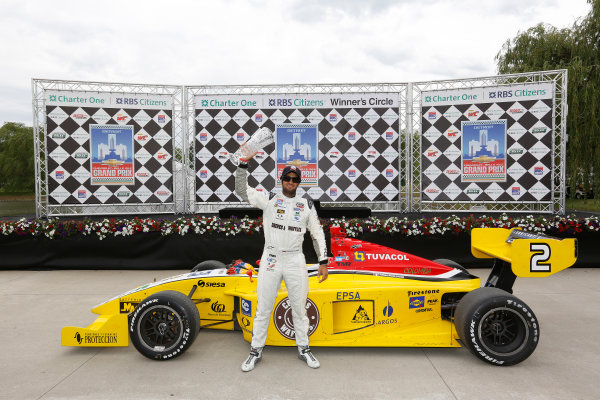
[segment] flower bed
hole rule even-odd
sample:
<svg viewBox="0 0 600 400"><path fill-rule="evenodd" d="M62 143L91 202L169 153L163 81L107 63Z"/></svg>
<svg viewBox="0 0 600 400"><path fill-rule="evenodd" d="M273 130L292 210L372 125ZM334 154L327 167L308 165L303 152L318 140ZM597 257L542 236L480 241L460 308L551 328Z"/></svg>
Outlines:
<svg viewBox="0 0 600 400"><path fill-rule="evenodd" d="M37 219L28 220L23 218L17 221L0 221L0 231L2 236L17 237L45 237L51 239L57 239L79 235L96 237L101 240L110 236L130 236L150 232L159 232L163 235L186 235L190 234L203 235L219 234L229 236L262 234L262 219L239 218L223 219L216 217L198 217L170 219L133 218L129 219L109 218L101 220L85 219L81 220ZM527 231L562 236L575 236L582 232L598 232L600 228L598 216L582 218L571 216L533 216L513 217L503 214L496 216L466 216L460 217L453 215L445 218L433 217L412 219L398 217L382 218L371 217L367 219L320 219L326 233L331 225L336 225L345 228L349 237L356 237L368 232L396 236L426 236L468 232L474 227L495 227L508 228L519 227Z"/></svg>

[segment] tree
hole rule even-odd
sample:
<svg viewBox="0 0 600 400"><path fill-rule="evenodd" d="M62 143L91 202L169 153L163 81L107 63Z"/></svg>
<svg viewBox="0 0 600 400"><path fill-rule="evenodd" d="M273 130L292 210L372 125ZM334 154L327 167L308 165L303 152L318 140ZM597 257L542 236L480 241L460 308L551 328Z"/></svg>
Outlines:
<svg viewBox="0 0 600 400"><path fill-rule="evenodd" d="M583 183L587 188L592 187L597 194L600 183L600 6L600 0L587 0L591 7L590 12L583 18L573 24L572 28L558 29L550 25L540 24L523 32L519 32L515 38L507 40L496 57L499 74L539 71L543 70L568 69L568 85L567 102L568 106L567 127L568 138L567 149L567 181L573 189Z"/></svg>
<svg viewBox="0 0 600 400"><path fill-rule="evenodd" d="M27 192L33 192L35 187L33 128L27 127L20 123L13 123L9 122L4 124L0 129L0 191Z"/></svg>

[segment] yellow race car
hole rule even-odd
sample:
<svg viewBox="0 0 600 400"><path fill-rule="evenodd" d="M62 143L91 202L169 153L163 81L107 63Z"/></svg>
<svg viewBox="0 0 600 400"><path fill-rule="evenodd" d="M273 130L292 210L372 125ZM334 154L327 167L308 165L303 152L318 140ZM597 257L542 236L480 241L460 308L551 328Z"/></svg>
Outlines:
<svg viewBox="0 0 600 400"><path fill-rule="evenodd" d="M309 296L306 304L311 346L378 347L460 347L461 343L480 359L495 365L512 365L525 360L536 348L540 333L538 320L529 306L511 294L515 277L545 277L573 265L577 256L575 239L560 239L524 232L517 229L477 228L471 231L471 246L474 257L495 259L489 278L483 288L479 279L451 260L429 260L379 245L346 237L345 232L338 227L332 227L329 279L319 284L317 278L317 265L309 265ZM204 261L188 273L143 285L113 298L91 309L100 316L88 327L64 327L61 333L61 345L87 347L129 346L129 339L141 354L154 360L167 360L180 356L190 347L201 329L241 330L246 341L251 341L253 318L257 305L256 271L251 264L238 260L227 266L217 261ZM283 282L274 307L266 345L295 346L294 328L286 289Z"/></svg>

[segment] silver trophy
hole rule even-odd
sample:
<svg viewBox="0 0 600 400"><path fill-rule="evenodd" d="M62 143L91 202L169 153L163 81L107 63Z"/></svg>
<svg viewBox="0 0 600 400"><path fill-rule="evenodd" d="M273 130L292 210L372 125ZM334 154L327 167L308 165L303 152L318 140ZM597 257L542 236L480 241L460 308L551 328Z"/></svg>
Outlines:
<svg viewBox="0 0 600 400"><path fill-rule="evenodd" d="M266 128L262 128L254 133L248 141L241 145L239 149L234 153L230 155L230 159L234 165L238 166L241 159L247 160L257 152L270 144L274 142L274 138L273 133L270 129Z"/></svg>

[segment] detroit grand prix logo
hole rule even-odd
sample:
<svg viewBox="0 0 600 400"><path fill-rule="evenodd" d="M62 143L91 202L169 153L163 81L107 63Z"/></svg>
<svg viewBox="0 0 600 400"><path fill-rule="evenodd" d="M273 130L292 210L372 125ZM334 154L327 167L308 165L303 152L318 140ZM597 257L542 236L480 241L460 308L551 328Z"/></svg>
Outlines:
<svg viewBox="0 0 600 400"><path fill-rule="evenodd" d="M286 297L277 304L273 317L274 323L276 328L281 335L288 339L295 340L295 333L293 321L291 304L288 297ZM318 309L314 303L309 299L307 299L306 308L307 316L309 321L308 336L312 335L318 326L320 317Z"/></svg>

